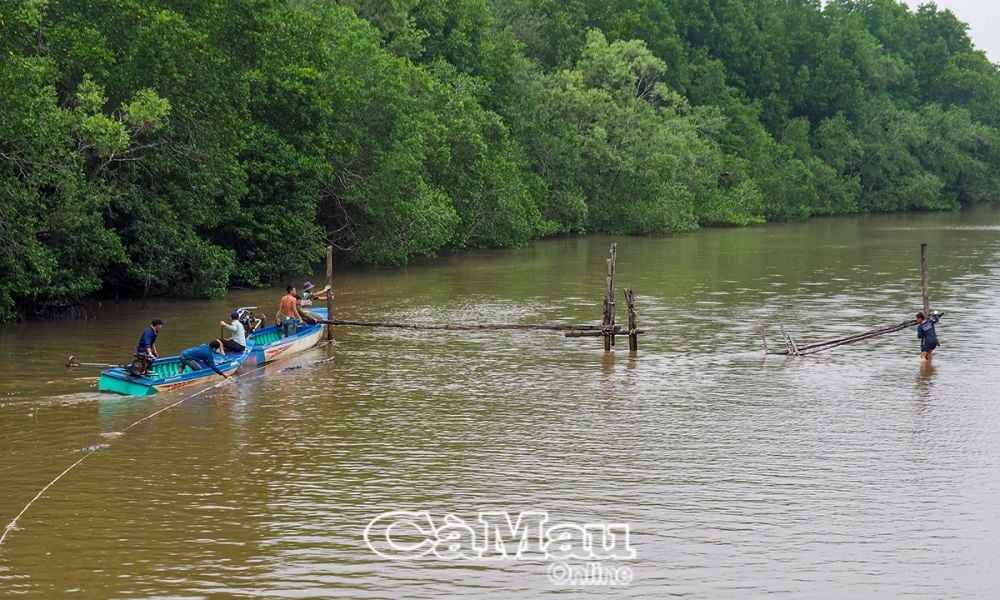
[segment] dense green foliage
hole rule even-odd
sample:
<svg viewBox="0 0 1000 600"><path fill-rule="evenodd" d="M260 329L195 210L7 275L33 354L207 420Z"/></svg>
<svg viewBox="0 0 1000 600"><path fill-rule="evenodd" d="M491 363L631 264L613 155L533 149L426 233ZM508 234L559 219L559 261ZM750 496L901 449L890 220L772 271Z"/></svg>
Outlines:
<svg viewBox="0 0 1000 600"><path fill-rule="evenodd" d="M220 295L231 285L261 285L310 270L330 242L350 261L401 265L411 257L465 248L515 246L546 235L591 231L644 234L852 212L951 208L995 199L1000 177L1000 76L952 13L927 5L915 12L889 0L686 0L79 0L1 0L0 22L0 321L94 293Z"/></svg>

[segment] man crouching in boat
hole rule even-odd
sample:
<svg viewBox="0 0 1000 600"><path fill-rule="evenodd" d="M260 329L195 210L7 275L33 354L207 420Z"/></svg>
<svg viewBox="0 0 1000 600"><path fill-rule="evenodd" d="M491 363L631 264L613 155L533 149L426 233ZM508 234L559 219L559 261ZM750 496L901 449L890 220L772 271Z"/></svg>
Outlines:
<svg viewBox="0 0 1000 600"><path fill-rule="evenodd" d="M215 364L214 353L224 354L225 351L220 340L213 340L208 344L203 344L199 346L185 350L180 353L180 357L181 365L177 375L183 374L185 367L189 367L194 371L198 371L203 368L200 363L203 363L221 376L228 379L230 375L224 374Z"/></svg>
<svg viewBox="0 0 1000 600"><path fill-rule="evenodd" d="M220 340L225 349L232 352L240 353L244 352L246 344L246 338L245 329L239 318L239 312L233 311L231 314L232 323L227 325L224 321L220 321L221 326L231 333L231 338Z"/></svg>
<svg viewBox="0 0 1000 600"><path fill-rule="evenodd" d="M939 346L939 344L934 325L939 321L940 315L937 311L933 311L929 319L925 318L923 311L916 314L917 328L917 335L921 343L921 361L931 361L933 350Z"/></svg>

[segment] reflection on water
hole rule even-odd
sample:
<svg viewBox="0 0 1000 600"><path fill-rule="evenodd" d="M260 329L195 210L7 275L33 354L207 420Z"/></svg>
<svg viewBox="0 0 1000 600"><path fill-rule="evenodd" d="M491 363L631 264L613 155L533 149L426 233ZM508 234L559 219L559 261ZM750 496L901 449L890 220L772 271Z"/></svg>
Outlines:
<svg viewBox="0 0 1000 600"><path fill-rule="evenodd" d="M932 360L930 361L920 361L919 372L917 379L917 399L923 405L930 402L933 398L933 388L936 369Z"/></svg>
<svg viewBox="0 0 1000 600"><path fill-rule="evenodd" d="M172 353L217 334L217 322L233 305L276 305L278 291L234 292L226 300L94 306L98 321L17 325L0 330L0 522L6 523L48 482L90 448L102 447L38 499L0 549L0 595L115 597L295 596L507 598L538 595L724 598L762 597L993 597L1000 589L994 563L1000 546L1000 367L995 349L1000 319L1000 211L980 210L965 213L842 218L659 238L619 239L619 286L635 288L640 327L639 354L631 356L624 338L606 355L600 338L567 339L555 332L450 332L337 328L335 343L200 394L128 430L129 425L182 399L178 394L126 399L97 394L95 372L62 368L67 354L92 362L122 362L151 316L168 321L157 343ZM346 318L407 321L599 322L608 237L549 240L519 250L443 258L397 271L345 271L337 275L337 314ZM634 580L627 588L555 587L543 562L386 562L364 546L362 530L374 516L394 508L473 517L481 510L545 510L553 521L630 524ZM912 329L808 357L763 357L759 333L784 325L800 344L898 322L919 309L919 243L929 242L933 304L949 313L937 328L944 345L929 364L921 366Z"/></svg>

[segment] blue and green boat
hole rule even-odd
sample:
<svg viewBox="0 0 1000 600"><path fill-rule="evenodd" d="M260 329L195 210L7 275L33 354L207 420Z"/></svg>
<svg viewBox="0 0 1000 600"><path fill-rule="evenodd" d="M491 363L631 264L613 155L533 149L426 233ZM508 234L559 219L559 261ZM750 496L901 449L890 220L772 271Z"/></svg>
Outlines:
<svg viewBox="0 0 1000 600"><path fill-rule="evenodd" d="M248 343L252 349L251 355L247 362L248 364L261 365L277 361L291 356L313 347L320 341L325 327L323 324L308 324L300 323L299 328L296 334L285 338L281 337L280 327L270 326L262 328L254 332L248 339ZM324 319L328 317L326 308L317 308L310 310L318 317Z"/></svg>
<svg viewBox="0 0 1000 600"><path fill-rule="evenodd" d="M179 356L155 359L151 367L152 374L148 376L134 376L123 367L117 367L103 371L98 384L98 390L133 396L146 396L190 386L219 376L210 368L206 367L196 371L186 370L183 374L177 375L181 364ZM224 373L234 372L250 357L253 350L252 342L248 341L247 348L241 353L227 353L216 358L215 366Z"/></svg>

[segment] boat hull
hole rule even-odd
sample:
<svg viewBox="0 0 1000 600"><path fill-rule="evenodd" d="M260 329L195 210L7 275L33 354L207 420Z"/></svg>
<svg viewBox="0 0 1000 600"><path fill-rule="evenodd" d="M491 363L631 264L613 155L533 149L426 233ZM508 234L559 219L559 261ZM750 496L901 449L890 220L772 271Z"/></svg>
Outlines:
<svg viewBox="0 0 1000 600"><path fill-rule="evenodd" d="M177 375L181 363L178 355L155 360L151 368L156 375L149 377L134 377L121 367L112 368L102 372L98 385L99 391L110 392L131 396L146 396L187 387L210 380L218 376L212 369L207 367L197 371L186 369L183 374ZM252 347L239 354L228 354L216 360L216 366L224 373L231 373L240 367L251 355Z"/></svg>
<svg viewBox="0 0 1000 600"><path fill-rule="evenodd" d="M323 324L307 325L300 324L300 328L295 335L285 338L280 338L280 328L276 326L270 326L254 332L250 337L252 348L251 355L247 360L248 364L262 365L284 359L316 346L322 337L325 328ZM312 310L318 316L326 318L326 308L317 308Z"/></svg>

